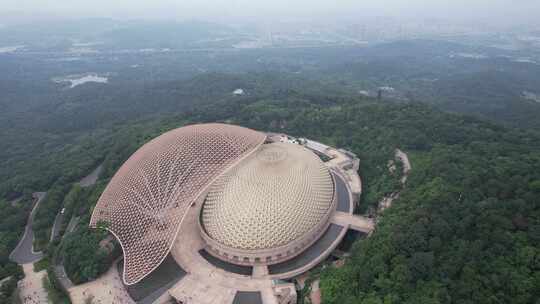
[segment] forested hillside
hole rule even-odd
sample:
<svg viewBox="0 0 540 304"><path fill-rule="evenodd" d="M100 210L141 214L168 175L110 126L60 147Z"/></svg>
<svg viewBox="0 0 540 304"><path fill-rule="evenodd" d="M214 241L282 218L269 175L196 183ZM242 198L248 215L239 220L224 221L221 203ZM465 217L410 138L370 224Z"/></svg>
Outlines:
<svg viewBox="0 0 540 304"><path fill-rule="evenodd" d="M378 124L401 126L393 130L402 136L395 138L395 144L407 151L412 158L414 168L405 191L389 210L385 211L372 237L357 243L351 258L342 269L328 269L323 273L322 286L324 303L536 303L540 296L540 169L540 155L536 137L527 134L454 117L439 117L430 111L419 116L417 107L398 110L384 109L386 118L378 120ZM417 145L414 138L422 138L423 147ZM378 132L383 137L392 132Z"/></svg>
<svg viewBox="0 0 540 304"><path fill-rule="evenodd" d="M191 123L220 121L267 131L276 131L314 139L355 152L360 158L364 192L357 212L371 210L384 195L394 191L395 183L389 183L387 165L397 147L406 151L412 160L414 169L400 199L383 214L373 235L356 243L351 257L342 269L327 268L323 271L321 285L324 303L537 303L540 292L540 136L537 131L508 128L472 117L445 113L425 104L396 102L352 95L347 91L340 93L335 86L272 76L245 77L236 75L211 74L184 81L155 84L147 91L143 88L130 95L120 91L109 101L99 98L92 105L81 102L92 95L91 86L73 93L81 94L64 104L55 111L45 113L51 120L43 127L44 120L29 121L26 129L9 128L2 135L9 145L2 151L0 194L6 198L0 204L16 231L2 221L0 236L4 277L17 272L7 258L23 228L29 204L6 202L23 194L27 200L31 192L48 190L50 197L39 210L35 229L38 242L48 253L59 249L69 275L76 283L91 280L108 267L111 256L102 252L99 243L106 235L87 229L89 215L107 181L127 158L141 145L167 130ZM52 222L64 203L68 207L66 212L80 216L80 224L74 233L68 236L62 248L47 244ZM100 183L88 189L78 190L73 184L101 163L105 164ZM109 117L103 105L118 102L118 117ZM249 95L231 96L231 90L239 86L249 89ZM77 129L71 124L86 122Z"/></svg>

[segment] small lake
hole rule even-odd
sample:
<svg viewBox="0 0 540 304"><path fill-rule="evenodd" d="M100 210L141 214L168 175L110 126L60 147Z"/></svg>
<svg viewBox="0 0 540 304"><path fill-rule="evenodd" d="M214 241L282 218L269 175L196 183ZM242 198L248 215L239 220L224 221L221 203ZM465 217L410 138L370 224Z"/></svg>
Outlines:
<svg viewBox="0 0 540 304"><path fill-rule="evenodd" d="M82 85L86 83L100 83L104 84L108 83L108 77L104 76L100 76L96 74L87 74L85 75L72 75L64 77L59 77L52 79L56 83L69 83L71 88Z"/></svg>

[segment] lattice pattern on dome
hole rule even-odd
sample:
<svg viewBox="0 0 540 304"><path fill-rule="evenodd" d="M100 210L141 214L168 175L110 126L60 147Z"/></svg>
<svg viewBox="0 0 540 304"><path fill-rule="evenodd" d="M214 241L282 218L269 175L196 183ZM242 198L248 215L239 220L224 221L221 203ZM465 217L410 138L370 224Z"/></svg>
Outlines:
<svg viewBox="0 0 540 304"><path fill-rule="evenodd" d="M220 177L210 188L202 212L202 225L209 236L223 245L233 248L247 250L267 249L285 245L301 237L324 219L332 205L334 188L332 179L328 170L316 155L301 146L287 143L272 143L263 145L240 164Z"/></svg>
<svg viewBox="0 0 540 304"><path fill-rule="evenodd" d="M209 184L244 157L258 148L264 141L266 137L263 133L240 127L222 124L204 124L184 127L170 131L154 139L142 147L125 162L112 179L101 196L93 213L90 225L94 228L101 220L109 224L108 229L117 237L124 251L124 282L129 285L136 283L155 269L167 255L178 232L181 222L189 207Z"/></svg>

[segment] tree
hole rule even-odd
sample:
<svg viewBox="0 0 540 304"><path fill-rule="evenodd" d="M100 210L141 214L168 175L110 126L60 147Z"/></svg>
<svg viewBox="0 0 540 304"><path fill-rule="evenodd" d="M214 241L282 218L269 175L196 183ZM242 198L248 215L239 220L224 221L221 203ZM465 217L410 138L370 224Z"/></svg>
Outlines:
<svg viewBox="0 0 540 304"><path fill-rule="evenodd" d="M540 193L540 180L535 180L537 181L534 181L529 184L529 188L533 191L539 193Z"/></svg>

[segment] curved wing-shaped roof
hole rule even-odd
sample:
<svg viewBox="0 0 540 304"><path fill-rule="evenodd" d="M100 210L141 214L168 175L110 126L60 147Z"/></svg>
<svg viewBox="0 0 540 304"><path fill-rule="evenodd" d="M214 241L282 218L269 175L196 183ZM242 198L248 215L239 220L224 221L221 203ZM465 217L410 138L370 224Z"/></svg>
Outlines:
<svg viewBox="0 0 540 304"><path fill-rule="evenodd" d="M207 187L219 176L263 144L266 137L263 133L241 127L222 124L203 124L187 126L170 131L154 139L139 149L125 162L114 176L102 194L93 212L90 225L95 228L99 221L108 223L108 230L116 236L124 250L124 282L129 285L137 283L159 266L169 252L180 227L181 222L189 207Z"/></svg>

